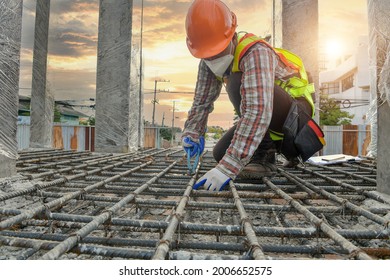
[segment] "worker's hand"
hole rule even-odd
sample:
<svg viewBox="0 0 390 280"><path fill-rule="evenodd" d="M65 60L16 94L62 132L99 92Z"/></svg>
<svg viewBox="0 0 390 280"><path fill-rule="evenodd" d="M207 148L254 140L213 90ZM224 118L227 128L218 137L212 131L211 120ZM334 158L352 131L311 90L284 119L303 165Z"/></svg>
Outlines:
<svg viewBox="0 0 390 280"><path fill-rule="evenodd" d="M211 191L220 191L224 189L224 188L228 183L231 179L219 170L217 168L213 168L204 175L194 184L193 189L197 190L200 187L204 185L204 188Z"/></svg>
<svg viewBox="0 0 390 280"><path fill-rule="evenodd" d="M190 157L192 157L196 155L197 153L202 154L204 149L205 143L204 137L202 136L198 139L200 140L194 140L190 137L183 137L182 141L182 145L184 149L187 154L190 153Z"/></svg>

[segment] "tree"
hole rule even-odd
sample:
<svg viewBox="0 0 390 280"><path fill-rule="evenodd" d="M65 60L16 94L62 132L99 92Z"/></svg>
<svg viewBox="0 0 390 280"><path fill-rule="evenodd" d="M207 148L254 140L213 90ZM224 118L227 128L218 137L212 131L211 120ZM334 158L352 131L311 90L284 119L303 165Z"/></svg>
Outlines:
<svg viewBox="0 0 390 280"><path fill-rule="evenodd" d="M224 133L225 132L223 128L219 126L208 126L206 135L206 137L208 133L210 136L211 137L216 140L220 139Z"/></svg>
<svg viewBox="0 0 390 280"><path fill-rule="evenodd" d="M333 98L331 98L326 94L322 94L321 92L320 99L320 125L344 125L351 124L354 115L340 109L340 102L339 102Z"/></svg>
<svg viewBox="0 0 390 280"><path fill-rule="evenodd" d="M54 122L59 123L61 122L61 114L57 106L58 105L55 105L54 110Z"/></svg>
<svg viewBox="0 0 390 280"><path fill-rule="evenodd" d="M172 129L170 128L161 128L160 131L160 136L164 139L170 141L172 138Z"/></svg>
<svg viewBox="0 0 390 280"><path fill-rule="evenodd" d="M94 116L90 116L87 120L83 120L78 123L81 125L90 126L94 126L95 124L95 118Z"/></svg>
<svg viewBox="0 0 390 280"><path fill-rule="evenodd" d="M94 126L95 124L95 117L94 116L90 116L88 120L88 124L91 126Z"/></svg>

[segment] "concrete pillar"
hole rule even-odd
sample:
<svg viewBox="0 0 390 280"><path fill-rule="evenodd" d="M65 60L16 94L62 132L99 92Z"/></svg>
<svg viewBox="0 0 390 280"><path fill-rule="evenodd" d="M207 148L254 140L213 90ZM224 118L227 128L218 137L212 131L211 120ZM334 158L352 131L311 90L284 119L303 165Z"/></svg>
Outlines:
<svg viewBox="0 0 390 280"><path fill-rule="evenodd" d="M369 51L370 55L370 90L372 98L377 100L377 156L377 190L390 195L390 147L389 143L390 133L390 87L389 89L390 80L390 1L368 0L369 35L370 39Z"/></svg>
<svg viewBox="0 0 390 280"><path fill-rule="evenodd" d="M48 45L49 26L50 6L50 0L37 0L36 5L35 31L34 38L33 62L32 79L31 104L31 116L30 139L30 147L41 148L52 148L52 133L54 117L54 98L47 87L47 67Z"/></svg>
<svg viewBox="0 0 390 280"><path fill-rule="evenodd" d="M282 42L283 48L293 52L299 56L303 61L306 71L309 72L316 89L316 118L318 121L319 111L318 113L319 101L319 74L318 51L318 0L282 0Z"/></svg>
<svg viewBox="0 0 390 280"><path fill-rule="evenodd" d="M17 129L18 103L19 75L20 69L21 28L22 24L22 13L23 1L19 0L2 0L0 3L0 90L0 178L16 175L17 145L16 133Z"/></svg>
<svg viewBox="0 0 390 280"><path fill-rule="evenodd" d="M115 153L126 152L137 149L139 140L139 86L138 81L134 81L133 76L136 74L130 70L134 70L134 65L132 65L132 47L131 43L132 35L132 0L100 0L99 17L98 50L96 93L96 138L95 147L97 152L111 152Z"/></svg>

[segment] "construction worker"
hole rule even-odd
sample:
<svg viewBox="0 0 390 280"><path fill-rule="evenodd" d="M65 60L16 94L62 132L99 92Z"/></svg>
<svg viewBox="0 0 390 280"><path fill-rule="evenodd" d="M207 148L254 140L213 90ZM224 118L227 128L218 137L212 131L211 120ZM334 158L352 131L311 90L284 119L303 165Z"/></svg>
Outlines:
<svg viewBox="0 0 390 280"><path fill-rule="evenodd" d="M194 99L186 121L182 141L185 151L203 151L204 141L200 141L206 131L208 115L212 112L214 104L224 86L239 117L237 124L230 128L214 147L213 156L218 163L216 167L209 171L196 182L194 189L201 187L211 190L222 190L230 181L238 176L242 178L260 178L264 176L271 176L276 172L275 153L278 142L271 139L271 131L281 132L293 98L280 86L275 85L276 80L282 81L288 77L299 74L297 69L288 65L266 42L259 40L250 40L242 45L246 38L252 38L254 34L236 33L237 21L236 15L220 0L195 0L189 8L185 23L188 49L193 56L200 59ZM304 97L301 101L308 114L312 114L313 110L311 105Z"/></svg>

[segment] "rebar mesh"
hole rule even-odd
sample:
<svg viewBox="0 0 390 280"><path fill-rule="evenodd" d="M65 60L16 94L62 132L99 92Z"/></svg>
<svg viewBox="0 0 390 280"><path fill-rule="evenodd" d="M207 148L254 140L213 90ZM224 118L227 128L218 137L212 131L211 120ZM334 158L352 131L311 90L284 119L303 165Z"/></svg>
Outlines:
<svg viewBox="0 0 390 280"><path fill-rule="evenodd" d="M261 180L243 181L238 179L231 183L228 189L221 192L193 191L192 186L196 179L216 164L210 153L205 152L194 175L188 175L186 161L181 149L152 149L126 154L104 154L50 150L21 153L17 164L18 176L0 181L0 258L7 259L344 259L387 259L390 255L389 227L390 213L390 200L376 190L376 164L371 158L361 162L327 166L307 165L289 169L279 166L277 175Z"/></svg>

